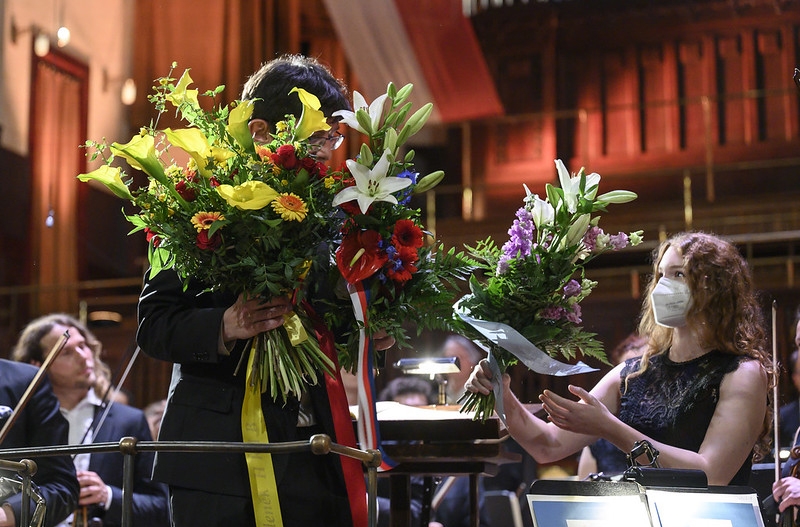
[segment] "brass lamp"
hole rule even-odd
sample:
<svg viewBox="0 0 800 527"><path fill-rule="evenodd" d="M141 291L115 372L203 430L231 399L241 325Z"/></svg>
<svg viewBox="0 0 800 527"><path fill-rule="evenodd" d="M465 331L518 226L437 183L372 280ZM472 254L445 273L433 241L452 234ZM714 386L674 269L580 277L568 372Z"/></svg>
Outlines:
<svg viewBox="0 0 800 527"><path fill-rule="evenodd" d="M438 387L438 404L442 405L446 404L446 390L447 380L446 375L452 373L456 373L460 371L460 365L458 357L435 357L431 358L406 358L400 359L395 363L395 367L399 368L403 373L410 374L415 374L428 375L431 380L436 380Z"/></svg>

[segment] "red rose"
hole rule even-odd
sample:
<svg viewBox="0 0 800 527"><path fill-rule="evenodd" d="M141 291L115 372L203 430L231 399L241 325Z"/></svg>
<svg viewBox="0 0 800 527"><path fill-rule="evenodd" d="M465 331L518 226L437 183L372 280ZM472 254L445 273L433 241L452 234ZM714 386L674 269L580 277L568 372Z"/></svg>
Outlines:
<svg viewBox="0 0 800 527"><path fill-rule="evenodd" d="M388 258L385 252L380 249L381 235L376 231L368 230L366 231L353 231L345 236L336 252L337 265L342 275L349 283L354 284L371 276L385 264Z"/></svg>
<svg viewBox="0 0 800 527"><path fill-rule="evenodd" d="M196 192L194 189L187 186L187 180L181 180L176 183L175 188L176 191L181 197L187 201L194 201L196 198Z"/></svg>
<svg viewBox="0 0 800 527"><path fill-rule="evenodd" d="M314 158L310 157L305 157L299 160L300 166L306 170L310 174L314 176L318 175L317 166L317 162Z"/></svg>
<svg viewBox="0 0 800 527"><path fill-rule="evenodd" d="M154 249L160 245L161 240L159 236L149 228L147 226L144 230L146 234L146 240L149 244L152 241Z"/></svg>
<svg viewBox="0 0 800 527"><path fill-rule="evenodd" d="M196 239L196 243L197 247L203 250L214 250L220 246L222 241L219 232L215 232L214 235L209 238L208 234L209 230L201 230L198 234Z"/></svg>
<svg viewBox="0 0 800 527"><path fill-rule="evenodd" d="M400 247L400 246L418 248L422 247L423 243L423 232L413 221L406 219L401 219L396 222L393 230L392 241L393 245Z"/></svg>
<svg viewBox="0 0 800 527"><path fill-rule="evenodd" d="M296 156L296 152L294 146L290 145L283 145L278 148L276 153L271 156L271 159L274 164L286 170L293 170L299 167L299 161Z"/></svg>

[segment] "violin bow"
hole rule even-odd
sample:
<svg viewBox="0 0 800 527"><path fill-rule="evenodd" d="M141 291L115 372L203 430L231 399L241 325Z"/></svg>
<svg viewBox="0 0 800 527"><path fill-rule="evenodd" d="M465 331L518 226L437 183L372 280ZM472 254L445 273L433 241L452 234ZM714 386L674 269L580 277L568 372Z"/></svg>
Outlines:
<svg viewBox="0 0 800 527"><path fill-rule="evenodd" d="M771 312L772 322L772 356L774 373L773 394L773 429L775 476L775 481L780 480L781 471L780 462L779 425L778 378L777 341L777 326L776 322L777 316L777 303L773 299Z"/></svg>
<svg viewBox="0 0 800 527"><path fill-rule="evenodd" d="M52 363L61 351L69 339L69 330L65 330L63 334L53 347L34 376L14 409L12 414L5 423L0 433L0 445L4 440L21 412L28 403Z"/></svg>

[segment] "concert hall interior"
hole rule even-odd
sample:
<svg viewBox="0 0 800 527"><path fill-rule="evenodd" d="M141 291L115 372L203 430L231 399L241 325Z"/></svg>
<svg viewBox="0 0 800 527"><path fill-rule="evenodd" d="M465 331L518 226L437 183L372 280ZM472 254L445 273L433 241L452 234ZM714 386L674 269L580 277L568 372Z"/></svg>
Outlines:
<svg viewBox="0 0 800 527"><path fill-rule="evenodd" d="M196 86L204 90L224 84L221 103L236 99L248 74L279 53L300 53L319 58L353 90L372 100L390 83L415 83L414 103L432 101L435 107L426 128L411 142L420 171L445 170L444 181L418 201L424 223L444 245L461 249L489 236L502 241L526 190L543 195L545 184L557 182L556 158L574 172L583 167L602 176L601 189L629 189L639 195L633 203L609 206L600 224L607 233L643 230L644 243L592 260L585 275L599 285L582 304L584 324L609 350L636 328L654 248L667 236L685 230L709 231L733 241L750 264L782 368L777 387L781 405L799 397L787 369L794 348L795 315L800 293L800 85L792 78L800 60L800 3L788 0L435 0L239 0L5 0L0 3L0 182L0 207L7 220L0 232L0 356L7 357L20 331L33 317L60 310L84 319L104 344L104 358L114 372L122 371L135 346L137 301L148 260L144 233L130 235L121 200L99 185L79 183L75 175L97 167L79 146L89 139L124 142L155 117L149 99L154 79L167 74L174 60L178 72L189 67ZM140 408L166 397L172 365L139 355L123 385ZM591 388L609 366L588 360L601 371L568 378L538 375L522 369L513 375L513 389L523 402L536 403L543 388L565 393L568 382ZM411 349L388 349L378 387L403 373L393 366L400 358L439 355L446 335L432 330L419 336L410 328ZM333 152L332 167L359 153L359 133L348 129L343 147ZM562 463L564 473L574 473L576 464ZM159 126L168 127L173 116L166 114Z"/></svg>

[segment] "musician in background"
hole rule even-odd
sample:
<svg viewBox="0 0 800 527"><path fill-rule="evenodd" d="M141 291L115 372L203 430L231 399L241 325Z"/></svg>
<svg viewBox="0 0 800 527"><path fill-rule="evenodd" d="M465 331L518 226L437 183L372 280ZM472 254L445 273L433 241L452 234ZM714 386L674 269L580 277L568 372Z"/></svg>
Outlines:
<svg viewBox="0 0 800 527"><path fill-rule="evenodd" d="M795 399L780 407L779 412L780 442L780 447L792 447L795 432L800 426L800 364L797 363L800 361L800 305L795 313L795 351L791 354L789 362L789 370L793 384L799 395Z"/></svg>
<svg viewBox="0 0 800 527"><path fill-rule="evenodd" d="M69 339L58 356L52 361L48 374L53 390L61 406L61 412L69 423L69 444L86 444L118 441L124 437L132 437L145 441L153 440L143 411L123 404L109 404L96 393L97 373L104 365L100 359L101 344L85 326L72 316L64 314L52 314L34 320L23 330L12 354L14 360L40 366L48 353L65 331L69 330ZM73 459L80 488L80 495L74 521L84 518L99 518L103 527L121 526L122 506L123 458L121 452L93 454L78 454ZM135 455L133 499L133 521L135 525L146 525L150 527L169 526L167 486L150 480L154 455L148 451Z"/></svg>
<svg viewBox="0 0 800 527"><path fill-rule="evenodd" d="M58 401L54 395L49 381L45 376L25 406L21 408L0 447L7 449L26 447L52 446L67 443L69 425L59 411ZM77 506L79 489L74 467L69 456L49 456L31 459L37 464L37 470L32 479L46 503L44 524L48 526L55 525L66 518ZM31 366L0 359L0 425L5 425L36 375L37 369ZM0 527L19 526L23 500L21 493L0 496ZM29 511L33 514L36 503L30 501ZM2 471L0 476L14 478L12 474Z"/></svg>
<svg viewBox="0 0 800 527"><path fill-rule="evenodd" d="M442 353L444 357L456 357L459 362L460 371L457 373L447 374L446 379L447 383L446 387L448 404L457 404L458 400L464 392L464 386L470 375L474 367L480 360L486 356L486 353L470 340L462 335L454 334L448 336L444 343Z"/></svg>

